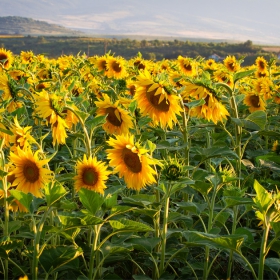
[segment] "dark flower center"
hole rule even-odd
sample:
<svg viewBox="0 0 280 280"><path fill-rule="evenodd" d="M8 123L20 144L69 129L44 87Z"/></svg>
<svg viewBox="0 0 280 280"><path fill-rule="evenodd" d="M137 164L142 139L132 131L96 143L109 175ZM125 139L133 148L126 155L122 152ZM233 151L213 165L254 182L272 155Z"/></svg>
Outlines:
<svg viewBox="0 0 280 280"><path fill-rule="evenodd" d="M250 101L253 107L258 108L260 107L259 96L255 95L253 95L250 97Z"/></svg>
<svg viewBox="0 0 280 280"><path fill-rule="evenodd" d="M141 162L137 153L133 153L130 149L126 148L124 148L122 153L124 162L131 172L136 173L137 173L141 172L142 168L142 166Z"/></svg>
<svg viewBox="0 0 280 280"><path fill-rule="evenodd" d="M121 65L117 62L115 60L112 64L112 67L115 72L120 73L122 69L120 66Z"/></svg>
<svg viewBox="0 0 280 280"><path fill-rule="evenodd" d="M161 94L155 95L157 89L156 89L152 91L148 92L148 88L146 91L147 100L148 98L149 102L153 105L153 107L160 111L164 112L168 112L170 107L170 103L165 97L159 104L159 101Z"/></svg>
<svg viewBox="0 0 280 280"><path fill-rule="evenodd" d="M39 169L37 165L33 162L28 160L24 165L23 170L23 174L26 180L27 181L31 183L32 183L36 182L39 178Z"/></svg>
<svg viewBox="0 0 280 280"><path fill-rule="evenodd" d="M119 111L118 111L119 110L113 107L108 107L110 108L106 108L106 114L108 114L106 118L106 120L112 124L112 125L120 127L122 123L121 115ZM117 110L119 114L120 116L120 121L116 115L116 110Z"/></svg>
<svg viewBox="0 0 280 280"><path fill-rule="evenodd" d="M88 185L93 186L97 183L98 179L98 175L94 168L90 167L83 169L82 178L82 180L84 184Z"/></svg>

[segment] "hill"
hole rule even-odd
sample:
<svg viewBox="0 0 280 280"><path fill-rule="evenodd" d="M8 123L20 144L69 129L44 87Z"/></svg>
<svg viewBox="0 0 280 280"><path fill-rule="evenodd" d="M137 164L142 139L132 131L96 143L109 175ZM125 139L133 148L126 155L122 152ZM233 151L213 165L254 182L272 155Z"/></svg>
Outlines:
<svg viewBox="0 0 280 280"><path fill-rule="evenodd" d="M0 17L0 34L11 34L34 35L52 35L77 36L83 34L82 32L63 27L59 25L47 23L48 22L36 20L29 18L14 16L8 16L6 17Z"/></svg>

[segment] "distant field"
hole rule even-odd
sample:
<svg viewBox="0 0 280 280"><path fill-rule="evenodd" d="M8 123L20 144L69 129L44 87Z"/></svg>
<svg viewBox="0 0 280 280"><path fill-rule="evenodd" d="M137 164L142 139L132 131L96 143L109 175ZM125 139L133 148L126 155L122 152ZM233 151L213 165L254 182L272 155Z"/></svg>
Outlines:
<svg viewBox="0 0 280 280"><path fill-rule="evenodd" d="M21 38L25 36L23 35L18 35L10 34L12 35L8 34L0 34L0 38Z"/></svg>
<svg viewBox="0 0 280 280"><path fill-rule="evenodd" d="M267 47L263 47L262 49L267 52L273 52L280 53L280 46L265 46Z"/></svg>

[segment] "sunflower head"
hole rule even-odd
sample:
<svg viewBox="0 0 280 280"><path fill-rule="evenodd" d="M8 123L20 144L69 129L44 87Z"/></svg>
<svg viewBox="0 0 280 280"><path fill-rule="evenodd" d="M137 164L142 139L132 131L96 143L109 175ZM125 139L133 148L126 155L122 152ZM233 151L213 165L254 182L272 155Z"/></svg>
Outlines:
<svg viewBox="0 0 280 280"><path fill-rule="evenodd" d="M225 60L224 59L224 64L228 70L228 71L233 72L235 72L239 70L240 69L240 65L238 61L235 60L237 59L233 56L227 56Z"/></svg>
<svg viewBox="0 0 280 280"><path fill-rule="evenodd" d="M256 65L258 69L258 71L262 72L266 71L268 64L265 58L263 57L257 57L256 61L255 62Z"/></svg>
<svg viewBox="0 0 280 280"><path fill-rule="evenodd" d="M12 52L3 48L1 48L0 51L0 65L1 67L1 64L3 68L8 69L9 69L12 64L14 60L14 58ZM0 67L0 72L2 68Z"/></svg>

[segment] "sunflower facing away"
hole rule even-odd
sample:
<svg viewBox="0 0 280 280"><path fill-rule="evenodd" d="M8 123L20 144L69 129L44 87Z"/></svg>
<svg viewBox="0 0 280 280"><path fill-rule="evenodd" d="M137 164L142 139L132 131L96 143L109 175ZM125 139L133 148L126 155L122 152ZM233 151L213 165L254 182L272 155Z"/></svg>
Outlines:
<svg viewBox="0 0 280 280"><path fill-rule="evenodd" d="M75 184L74 182L74 187L77 193L81 188L85 188L103 194L106 187L105 182L107 180L110 173L105 165L105 163L97 161L97 159L93 157L91 157L87 158L85 154L82 161L78 161L78 162L76 166L77 170L77 174L74 178Z"/></svg>
<svg viewBox="0 0 280 280"><path fill-rule="evenodd" d="M10 68L12 63L13 63L14 59L12 52L3 48L1 48L0 50L0 72L2 69L3 66L3 68L8 69ZM1 68L1 64L2 66Z"/></svg>
<svg viewBox="0 0 280 280"><path fill-rule="evenodd" d="M132 117L129 114L126 110L122 109L119 105L119 100L115 103L113 103L110 99L108 95L104 95L104 100L99 99L95 103L97 107L98 108L96 112L97 116L106 116L107 114L106 121L103 125L103 128L107 133L112 134L125 134L129 133L129 129L133 127Z"/></svg>
<svg viewBox="0 0 280 280"><path fill-rule="evenodd" d="M30 193L37 197L42 197L41 189L43 188L46 183L50 182L53 178L53 173L48 169L42 167L49 162L49 159L45 159L41 160L39 157L39 151L37 151L33 154L30 148L22 150L18 146L17 153L10 152L10 162L16 166L8 175L14 175L15 179L12 183L12 186L16 186L16 189L25 193Z"/></svg>
<svg viewBox="0 0 280 280"><path fill-rule="evenodd" d="M134 144L134 139L133 135L120 135L115 138L111 138L106 142L113 148L107 150L108 156L107 156L110 161L110 166L114 167L115 171L119 173L120 178L124 177L124 181L129 189L140 190L146 186L151 184L156 183L156 171L150 166L155 164L157 162L147 155L147 150L140 147L136 144Z"/></svg>
<svg viewBox="0 0 280 280"><path fill-rule="evenodd" d="M140 109L140 113L144 115L148 115L153 121L154 126L159 124L163 128L167 126L171 128L173 127L173 122L177 122L177 117L182 111L179 102L179 97L173 94L169 94L167 91L167 88L164 82L154 82L151 76L148 71L142 71L137 78L138 79L136 93L134 97L137 101L138 105Z"/></svg>

